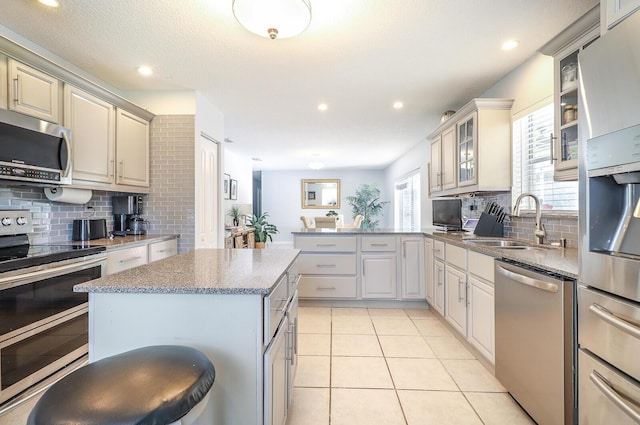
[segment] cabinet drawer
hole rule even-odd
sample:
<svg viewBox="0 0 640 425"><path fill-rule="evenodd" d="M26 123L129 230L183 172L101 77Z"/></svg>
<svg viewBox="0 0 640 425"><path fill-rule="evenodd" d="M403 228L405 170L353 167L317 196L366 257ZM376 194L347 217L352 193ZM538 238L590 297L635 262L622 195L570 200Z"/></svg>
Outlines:
<svg viewBox="0 0 640 425"><path fill-rule="evenodd" d="M173 256L177 254L177 240L174 239L170 240L149 244L149 262L153 262L156 261Z"/></svg>
<svg viewBox="0 0 640 425"><path fill-rule="evenodd" d="M267 346L271 340L284 316L288 299L288 280L286 275L280 279L280 280L270 294L264 297L264 345Z"/></svg>
<svg viewBox="0 0 640 425"><path fill-rule="evenodd" d="M355 236L331 236L325 237L315 236L305 237L296 237L294 243L296 249L300 249L301 251L322 252L356 252L357 246Z"/></svg>
<svg viewBox="0 0 640 425"><path fill-rule="evenodd" d="M441 260L445 261L445 243L442 241L434 240L433 243L433 249L434 257Z"/></svg>
<svg viewBox="0 0 640 425"><path fill-rule="evenodd" d="M478 253L474 251L469 250L467 256L468 254L468 271L481 278L492 283L494 282L494 258L490 256Z"/></svg>
<svg viewBox="0 0 640 425"><path fill-rule="evenodd" d="M148 259L147 255L147 245L142 246L107 252L107 274L112 274L142 265L147 264Z"/></svg>
<svg viewBox="0 0 640 425"><path fill-rule="evenodd" d="M466 270L467 264L466 257L467 249L463 248L449 244L446 244L446 250L445 248L446 256L446 263L457 267L463 270Z"/></svg>
<svg viewBox="0 0 640 425"><path fill-rule="evenodd" d="M356 255L324 254L301 254L297 262L299 273L303 275L314 274L347 275L356 275Z"/></svg>
<svg viewBox="0 0 640 425"><path fill-rule="evenodd" d="M357 286L355 277L333 277L311 276L302 276L300 280L299 291L299 297L304 298L356 298L357 294Z"/></svg>
<svg viewBox="0 0 640 425"><path fill-rule="evenodd" d="M392 236L362 236L362 251L368 252L391 251L396 251L396 237Z"/></svg>

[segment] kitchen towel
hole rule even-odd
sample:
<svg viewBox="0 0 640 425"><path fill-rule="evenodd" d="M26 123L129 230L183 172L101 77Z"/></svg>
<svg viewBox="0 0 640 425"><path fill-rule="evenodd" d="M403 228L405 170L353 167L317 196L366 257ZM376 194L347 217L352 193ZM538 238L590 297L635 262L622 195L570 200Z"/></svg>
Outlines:
<svg viewBox="0 0 640 425"><path fill-rule="evenodd" d="M45 188L44 191L45 195L49 200L57 202L75 204L85 204L91 199L92 195L92 191L84 189L66 188L59 187L57 188Z"/></svg>

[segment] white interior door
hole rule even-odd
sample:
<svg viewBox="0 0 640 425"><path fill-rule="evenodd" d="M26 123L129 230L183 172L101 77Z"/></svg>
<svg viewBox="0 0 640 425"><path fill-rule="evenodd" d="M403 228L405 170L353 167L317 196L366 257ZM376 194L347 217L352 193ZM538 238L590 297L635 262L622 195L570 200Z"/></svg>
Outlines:
<svg viewBox="0 0 640 425"><path fill-rule="evenodd" d="M199 180L197 184L196 215L196 221L197 225L196 234L195 248L217 248L218 234L218 216L219 196L218 173L218 143L207 137L201 136L199 142L198 154Z"/></svg>

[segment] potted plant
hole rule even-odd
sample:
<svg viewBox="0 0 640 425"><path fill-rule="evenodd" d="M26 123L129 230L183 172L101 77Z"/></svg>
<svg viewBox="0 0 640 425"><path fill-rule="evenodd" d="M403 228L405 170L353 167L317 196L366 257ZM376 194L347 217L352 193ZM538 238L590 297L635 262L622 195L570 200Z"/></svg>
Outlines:
<svg viewBox="0 0 640 425"><path fill-rule="evenodd" d="M253 215L249 219L248 225L254 228L255 238L255 248L264 248L267 241L272 241L272 235L279 232L278 231L277 227L267 221L268 213L264 212L259 216Z"/></svg>
<svg viewBox="0 0 640 425"><path fill-rule="evenodd" d="M328 217L334 216L338 216L338 213L336 211L332 210L331 210L327 212L326 215Z"/></svg>
<svg viewBox="0 0 640 425"><path fill-rule="evenodd" d="M233 205L229 211L228 214L233 220L233 225L237 227L239 225L239 221L242 214L240 209L237 205Z"/></svg>
<svg viewBox="0 0 640 425"><path fill-rule="evenodd" d="M362 228L367 229L374 228L378 223L377 216L382 213L383 205L379 200L380 196L380 191L375 184L362 184L356 191L355 195L345 197L352 208L352 211L354 220L357 215L362 215L364 218L361 225Z"/></svg>

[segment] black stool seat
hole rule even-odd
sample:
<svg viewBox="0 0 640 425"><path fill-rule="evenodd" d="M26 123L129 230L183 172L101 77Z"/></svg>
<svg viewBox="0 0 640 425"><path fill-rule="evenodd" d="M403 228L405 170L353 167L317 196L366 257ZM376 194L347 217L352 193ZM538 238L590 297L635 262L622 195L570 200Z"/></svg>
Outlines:
<svg viewBox="0 0 640 425"><path fill-rule="evenodd" d="M58 381L48 389L35 406L28 419L28 425L165 425L176 421L185 415L206 396L213 384L216 370L210 360L198 350L189 347L169 345L144 347L100 360L82 367Z"/></svg>

